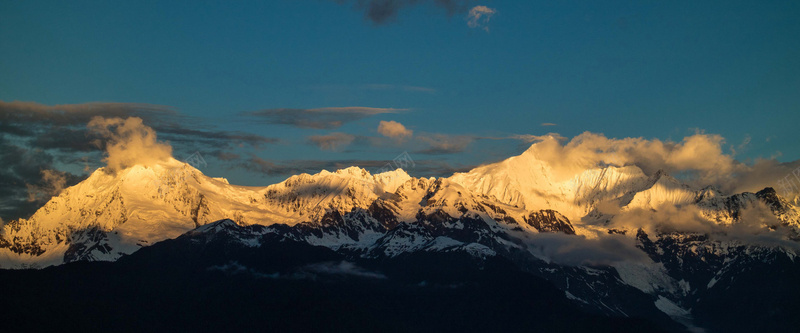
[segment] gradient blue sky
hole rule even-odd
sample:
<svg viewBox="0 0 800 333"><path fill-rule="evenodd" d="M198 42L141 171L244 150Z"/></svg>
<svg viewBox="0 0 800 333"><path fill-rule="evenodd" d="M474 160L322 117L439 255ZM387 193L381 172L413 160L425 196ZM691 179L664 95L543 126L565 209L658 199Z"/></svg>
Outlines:
<svg viewBox="0 0 800 333"><path fill-rule="evenodd" d="M306 137L339 132L374 138L379 120L394 120L419 133L491 137L556 132L569 138L588 130L612 137L639 137L678 140L699 130L724 136L730 146L738 146L749 137L749 144L739 149L738 160L777 156L780 161L800 160L800 1L513 1L491 0L473 2L497 10L485 29L468 27L465 12L451 13L428 3L403 8L394 19L381 25L370 21L350 1L271 1L2 1L0 10L0 101L32 101L49 105L101 101L166 105L200 120L205 129L235 130L279 138L283 141L246 152L271 161L320 160L388 160L413 146L355 144L338 151L324 151L307 143ZM344 107L353 106L409 109L401 113L377 115L349 123L337 129L305 129L252 121L239 114L262 109ZM496 160L519 152L523 147L515 140L475 140L461 152L416 157L444 161L458 168ZM211 160L207 174L228 176L236 183L260 184L278 181L285 176L253 176L252 172Z"/></svg>

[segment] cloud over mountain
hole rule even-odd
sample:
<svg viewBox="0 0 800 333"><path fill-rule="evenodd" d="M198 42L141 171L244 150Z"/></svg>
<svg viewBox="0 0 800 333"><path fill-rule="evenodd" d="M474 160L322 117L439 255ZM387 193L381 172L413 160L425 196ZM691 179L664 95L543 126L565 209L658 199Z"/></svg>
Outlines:
<svg viewBox="0 0 800 333"><path fill-rule="evenodd" d="M663 170L671 174L681 175L685 181L699 186L714 185L726 192L756 191L768 186L775 186L779 177L790 173L797 162L782 163L772 160L760 160L751 166L736 160L729 154L724 153L724 138L719 135L700 133L685 137L680 142L641 138L626 138L620 139L608 138L601 134L585 132L568 141L556 134L541 136L519 136L523 140L537 142L530 147L540 159L546 161L553 167L554 175L562 179L570 177L583 170L600 165L636 165L649 175L659 170Z"/></svg>
<svg viewBox="0 0 800 333"><path fill-rule="evenodd" d="M136 103L119 103L97 102L77 104L46 105L33 102L14 101L10 102L0 101L0 160L4 161L0 168L0 182L5 190L0 195L0 215L7 219L13 219L30 214L40 204L59 192L54 190L52 174L64 175L65 186L71 186L85 177L80 171L88 172L100 166L105 147L96 143L106 141L109 137L102 135L101 131L92 131L86 126L95 117L127 119L133 117L139 118L146 127L159 134L161 139L167 139L178 151L214 151L225 149L227 153L224 157L228 158L234 154L231 149L245 147L260 147L278 142L278 139L249 133L213 129L202 120L184 115L167 106Z"/></svg>
<svg viewBox="0 0 800 333"><path fill-rule="evenodd" d="M104 159L110 171L115 172L137 164L144 165L150 165L168 160L172 155L172 147L167 143L158 141L156 133L151 127L144 125L142 119L137 117L121 118L111 118L95 117L89 122L88 127L91 131L100 135L106 139L105 147L106 155Z"/></svg>

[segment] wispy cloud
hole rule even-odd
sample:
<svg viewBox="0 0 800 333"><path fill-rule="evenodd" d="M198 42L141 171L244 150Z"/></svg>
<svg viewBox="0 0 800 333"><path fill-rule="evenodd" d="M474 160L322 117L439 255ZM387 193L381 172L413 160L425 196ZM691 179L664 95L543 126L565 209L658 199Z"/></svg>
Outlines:
<svg viewBox="0 0 800 333"><path fill-rule="evenodd" d="M256 117L270 124L288 125L301 128L324 129L332 129L340 127L345 123L354 121L379 114L396 113L408 110L406 109L362 107L328 107L324 108L304 109L278 108L280 109L268 109L244 113L246 115Z"/></svg>
<svg viewBox="0 0 800 333"><path fill-rule="evenodd" d="M222 161L232 161L237 160L241 158L241 155L227 151L220 150L216 150L211 152L211 156L213 156L218 159Z"/></svg>
<svg viewBox="0 0 800 333"><path fill-rule="evenodd" d="M325 275L332 275L353 276L365 278L380 279L386 279L386 276L377 272L370 271L354 264L354 263L346 261L342 261L338 262L326 262L313 264L305 266L301 270L318 275L320 274Z"/></svg>
<svg viewBox="0 0 800 333"><path fill-rule="evenodd" d="M546 122L545 123L541 123L541 126L555 126L558 124Z"/></svg>
<svg viewBox="0 0 800 333"><path fill-rule="evenodd" d="M15 101L11 102L0 101L0 120L8 126L24 124L69 125L78 125L83 126L96 116L113 117L126 117L135 116L145 119L153 120L159 117L175 116L179 114L173 109L166 106L149 104L96 102L77 104L66 104L50 106L34 102Z"/></svg>
<svg viewBox="0 0 800 333"><path fill-rule="evenodd" d="M634 262L645 263L652 262L645 253L636 248L635 239L619 235L600 235L596 238L589 238L579 235L567 235L560 233L542 233L534 235L528 242L530 250L538 255L558 264L575 266L580 265L609 265L620 262Z"/></svg>
<svg viewBox="0 0 800 333"><path fill-rule="evenodd" d="M433 88L417 86L400 85L384 84L368 84L359 86L359 88L367 90L397 90L411 92L417 92L433 94L437 92L437 90Z"/></svg>
<svg viewBox="0 0 800 333"><path fill-rule="evenodd" d="M56 158L53 154L41 149L33 149L23 141L14 138L10 138L0 132L0 186L4 190L0 192L0 216L8 220L12 220L30 215L45 201L50 199L51 195L56 195L63 187L74 185L85 177L69 173L55 173Z"/></svg>
<svg viewBox="0 0 800 333"><path fill-rule="evenodd" d="M373 83L369 84L343 85L344 84L321 85L309 86L307 89L318 91L328 92L340 94L348 94L368 92L384 92L395 91L413 93L435 94L439 91L434 88L421 86L390 84Z"/></svg>
<svg viewBox="0 0 800 333"><path fill-rule="evenodd" d="M348 261L315 263L295 268L292 272L286 272L264 273L248 267L236 261L231 261L223 265L216 265L208 268L209 271L218 271L233 275L246 274L258 278L298 280L316 280L320 278L329 278L334 276L345 277L352 277L374 279L386 279L387 277L381 273L368 270Z"/></svg>
<svg viewBox="0 0 800 333"><path fill-rule="evenodd" d="M750 135L746 134L741 143L737 146L736 147L732 146L730 147L731 153L734 157L735 156L740 152L746 150L750 143L752 139Z"/></svg>
<svg viewBox="0 0 800 333"><path fill-rule="evenodd" d="M428 147L417 151L414 153L421 154L434 155L459 153L464 151L477 137L468 135L457 135L435 134L426 134L424 135L419 135L418 139L428 145Z"/></svg>
<svg viewBox="0 0 800 333"><path fill-rule="evenodd" d="M327 135L321 135L313 136L309 137L308 141L323 150L328 150L337 151L344 147L349 145L355 140L355 136L350 134L338 132L334 132Z"/></svg>
<svg viewBox="0 0 800 333"><path fill-rule="evenodd" d="M26 184L28 192L28 202L41 202L59 194L66 187L67 181L66 173L55 170L41 170L42 175L41 184Z"/></svg>
<svg viewBox="0 0 800 333"><path fill-rule="evenodd" d="M258 148L264 145L278 143L281 139L270 137L266 137L254 134L235 131L214 131L203 129L185 128L174 125L158 126L154 127L163 137L173 142L184 142L203 143L208 145L233 147L245 144Z"/></svg>

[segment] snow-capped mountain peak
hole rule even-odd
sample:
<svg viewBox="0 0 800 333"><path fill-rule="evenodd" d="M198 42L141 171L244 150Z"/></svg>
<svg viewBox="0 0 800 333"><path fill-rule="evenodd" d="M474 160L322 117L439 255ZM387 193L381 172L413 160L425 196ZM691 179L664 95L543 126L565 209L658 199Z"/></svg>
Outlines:
<svg viewBox="0 0 800 333"><path fill-rule="evenodd" d="M776 215L787 224L795 223L800 213L791 203L770 197L766 193L725 196L712 188L694 190L662 171L649 176L636 166L600 166L577 171L568 177L554 175L553 166L539 159L534 148L520 155L447 178L414 178L401 169L375 174L358 167L291 176L282 182L262 187L232 185L221 178L211 178L189 165L173 159L150 166L138 165L113 173L101 168L85 180L53 198L30 218L6 223L0 235L0 264L15 267L29 263L46 265L75 260L112 260L146 246L218 220L228 219L239 225L283 225L305 231L292 237L314 244L360 251L368 249L376 239L397 226L417 224L463 243L504 244L513 248L524 249L515 239L542 232L557 232L590 236L614 217L597 209L612 203L620 212L637 209L652 210L664 205L696 205L710 221L726 225L738 218L739 212L756 202L770 201Z"/></svg>
<svg viewBox="0 0 800 333"><path fill-rule="evenodd" d="M554 209L566 215L573 220L579 219L594 209L596 204L602 201L620 198L631 192L637 192L647 187L652 177L648 177L639 167L631 165L619 167L611 165L593 167L568 175L558 174L551 164L538 158L538 152L534 145L522 154L496 163L479 167L468 172L455 174L449 179L472 191L495 196L502 202L529 210ZM653 176L660 179L661 173Z"/></svg>

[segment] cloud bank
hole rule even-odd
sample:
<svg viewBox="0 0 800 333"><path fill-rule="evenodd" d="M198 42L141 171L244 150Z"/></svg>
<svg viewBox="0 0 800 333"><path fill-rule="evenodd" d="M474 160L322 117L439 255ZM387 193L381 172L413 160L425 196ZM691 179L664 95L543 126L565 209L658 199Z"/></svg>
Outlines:
<svg viewBox="0 0 800 333"><path fill-rule="evenodd" d="M790 239L797 238L794 230L783 225L765 203L759 201L742 209L738 218L730 225L722 225L706 217L701 209L693 205L678 206L674 205L662 205L654 209L635 209L622 211L612 218L607 227L611 228L633 230L642 230L651 236L659 234L676 232L700 234L716 241L728 241L774 248L778 247L796 251L800 250L800 244Z"/></svg>
<svg viewBox="0 0 800 333"><path fill-rule="evenodd" d="M585 132L564 143L566 139L557 134L539 136L527 135L517 136L518 139L535 142L528 150L539 159L548 162L553 168L556 178L567 179L586 169L606 165L622 166L635 165L639 167L648 175L660 170L682 177L683 181L699 187L714 185L727 194L746 191L756 191L775 185L779 177L791 173L800 161L789 163L780 163L774 160L759 160L751 166L735 160L732 155L724 153L724 139L719 135L700 133L688 136L677 142L667 140L636 138L612 139L600 134Z"/></svg>

